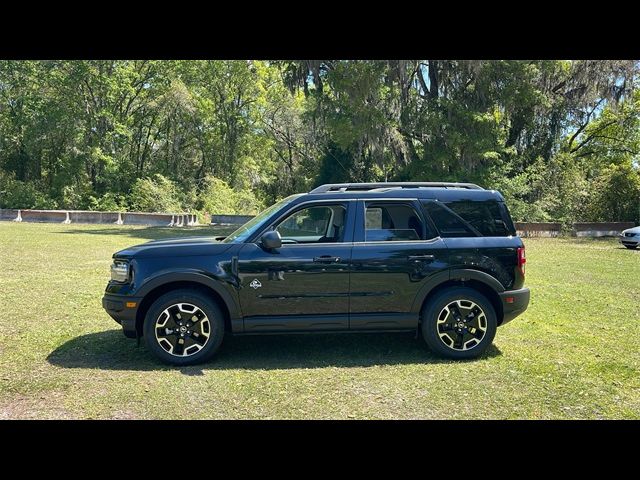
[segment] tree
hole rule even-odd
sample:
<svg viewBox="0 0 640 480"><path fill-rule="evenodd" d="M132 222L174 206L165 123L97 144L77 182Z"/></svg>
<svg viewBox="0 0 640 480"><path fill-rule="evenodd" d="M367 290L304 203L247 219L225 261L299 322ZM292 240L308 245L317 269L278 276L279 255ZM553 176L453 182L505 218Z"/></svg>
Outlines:
<svg viewBox="0 0 640 480"><path fill-rule="evenodd" d="M177 195L169 194L165 208L205 208L206 198L216 198L213 189L253 192L254 207L325 182L407 180L472 181L504 192L518 219L571 221L613 215L628 217L628 209L614 210L605 198L592 196L596 185L630 189L613 178L632 178L638 167L640 102L635 88L638 65L636 61L478 60L440 60L155 61L136 60L65 61L1 61L0 71L0 204L79 208L111 208L136 204L142 180L160 185L158 174L174 187ZM233 201L225 208L241 208Z"/></svg>

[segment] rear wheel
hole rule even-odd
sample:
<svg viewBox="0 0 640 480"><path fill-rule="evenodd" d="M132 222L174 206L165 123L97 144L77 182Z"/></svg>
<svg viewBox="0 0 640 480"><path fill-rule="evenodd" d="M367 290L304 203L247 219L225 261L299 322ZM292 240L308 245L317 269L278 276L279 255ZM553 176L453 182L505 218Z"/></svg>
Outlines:
<svg viewBox="0 0 640 480"><path fill-rule="evenodd" d="M211 358L221 345L224 335L224 319L221 310L211 298L205 294L195 290L176 290L159 297L151 306L146 315L143 327L145 343L151 352L164 363L175 365L189 365L203 362Z"/></svg>
<svg viewBox="0 0 640 480"><path fill-rule="evenodd" d="M497 328L497 319L495 311L490 301L483 295L473 289L465 287L452 287L440 292L425 305L422 316L422 331L424 339L431 350L444 357L455 359L464 359L475 358L482 354L492 342L495 336Z"/></svg>
<svg viewBox="0 0 640 480"><path fill-rule="evenodd" d="M624 245L626 248L631 249L636 249L637 247L637 245Z"/></svg>

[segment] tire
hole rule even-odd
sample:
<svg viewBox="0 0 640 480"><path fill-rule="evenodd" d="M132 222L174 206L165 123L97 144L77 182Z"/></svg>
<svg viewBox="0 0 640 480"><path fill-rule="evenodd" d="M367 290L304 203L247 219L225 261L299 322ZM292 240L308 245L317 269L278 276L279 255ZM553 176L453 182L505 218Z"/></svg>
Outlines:
<svg viewBox="0 0 640 480"><path fill-rule="evenodd" d="M637 247L637 245L624 245L626 248L631 249L636 249Z"/></svg>
<svg viewBox="0 0 640 480"><path fill-rule="evenodd" d="M179 366L198 364L209 360L219 348L224 337L225 330L223 313L214 300L204 293L197 290L182 289L169 292L158 298L151 306L147 312L143 326L143 335L148 349L163 363Z"/></svg>
<svg viewBox="0 0 640 480"><path fill-rule="evenodd" d="M497 328L497 316L491 303L484 295L473 289L465 287L451 287L436 294L423 308L421 325L423 337L429 348L439 356L452 359L469 359L478 357L492 344ZM468 330L462 330L462 337L458 332L459 325Z"/></svg>

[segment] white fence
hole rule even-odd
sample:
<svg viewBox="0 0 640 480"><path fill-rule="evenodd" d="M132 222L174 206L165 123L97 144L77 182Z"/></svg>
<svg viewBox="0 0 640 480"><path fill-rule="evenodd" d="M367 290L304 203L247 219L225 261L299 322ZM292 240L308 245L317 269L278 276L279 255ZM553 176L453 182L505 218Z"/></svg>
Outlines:
<svg viewBox="0 0 640 480"><path fill-rule="evenodd" d="M195 214L182 213L178 214L162 213L122 212L108 212L65 210L0 209L0 220L20 222L31 222L73 224L106 224L184 227L200 225ZM634 222L598 222L594 223L573 223L572 235L580 237L616 236L623 230L634 226ZM558 237L561 233L561 223L533 222L519 222L515 224L518 235L525 237ZM242 225L254 217L250 215L211 215L211 225Z"/></svg>
<svg viewBox="0 0 640 480"><path fill-rule="evenodd" d="M42 210L20 209L0 209L0 220L22 222L55 223L69 224L73 223L131 225L166 226L182 227L199 225L197 215L184 213L177 214L132 212L108 212L65 210Z"/></svg>
<svg viewBox="0 0 640 480"><path fill-rule="evenodd" d="M211 225L242 225L255 217L252 215L220 215L213 214L211 217Z"/></svg>
<svg viewBox="0 0 640 480"><path fill-rule="evenodd" d="M572 224L571 235L578 237L600 237L615 236L619 235L621 231L635 226L634 222L592 222L590 223L576 223ZM559 223L535 222L519 222L515 224L518 234L522 237L556 237L561 235L561 229L562 225Z"/></svg>

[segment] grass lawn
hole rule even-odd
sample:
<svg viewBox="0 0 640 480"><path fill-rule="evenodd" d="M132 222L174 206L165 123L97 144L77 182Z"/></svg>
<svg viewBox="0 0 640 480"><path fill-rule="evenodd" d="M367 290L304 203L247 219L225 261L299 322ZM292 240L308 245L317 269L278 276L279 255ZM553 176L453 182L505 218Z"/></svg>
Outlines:
<svg viewBox="0 0 640 480"><path fill-rule="evenodd" d="M101 297L108 277L111 254L121 248L155 238L212 234L213 228L185 229L16 223L0 223L0 418L269 418L492 419L597 419L640 418L640 251L625 250L613 240L527 239L527 284L533 292L528 312L498 330L494 344L480 360L463 362L444 361L433 356L422 341L409 334L308 335L227 337L218 355L206 365L174 369L156 363L144 346L123 337L119 327L101 308Z"/></svg>

